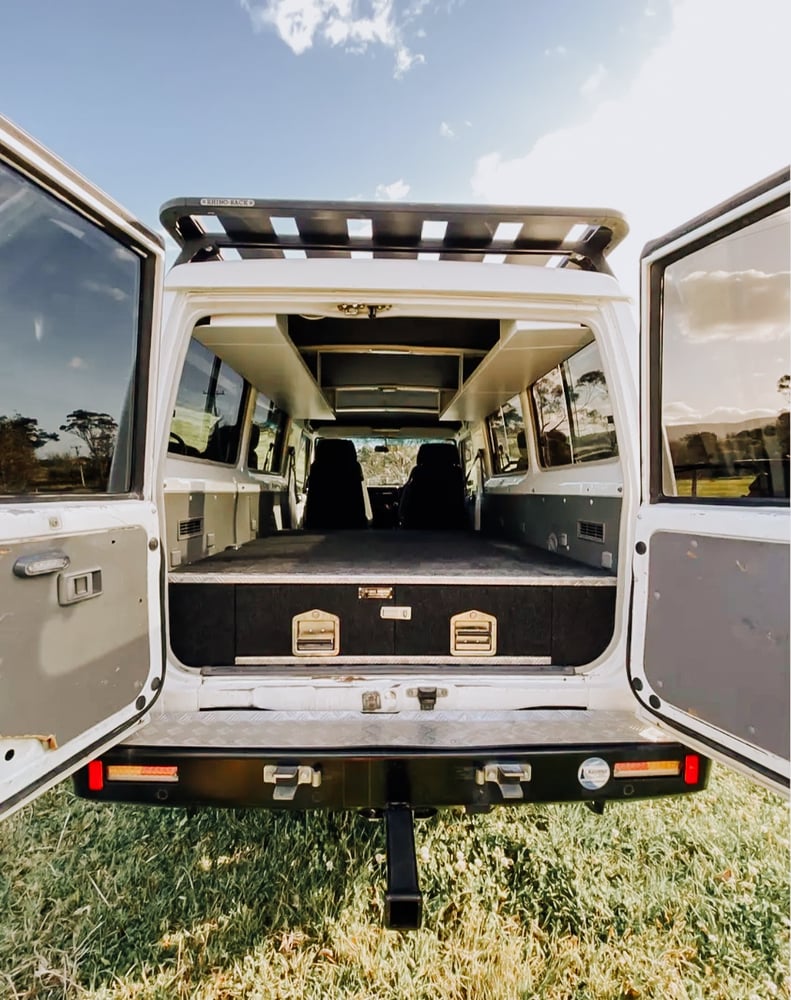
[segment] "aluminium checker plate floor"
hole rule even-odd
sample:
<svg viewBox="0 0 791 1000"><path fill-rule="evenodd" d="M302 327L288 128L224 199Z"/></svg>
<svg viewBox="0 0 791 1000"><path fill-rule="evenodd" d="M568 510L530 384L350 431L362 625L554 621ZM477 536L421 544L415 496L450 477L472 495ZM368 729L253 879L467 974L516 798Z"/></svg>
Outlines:
<svg viewBox="0 0 791 1000"><path fill-rule="evenodd" d="M381 713L224 710L156 714L124 739L124 745L180 748L238 750L267 749L272 751L346 749L374 750L427 749L466 750L484 748L595 745L642 742L671 742L670 738L627 711L556 709L549 710L454 712L448 711Z"/></svg>

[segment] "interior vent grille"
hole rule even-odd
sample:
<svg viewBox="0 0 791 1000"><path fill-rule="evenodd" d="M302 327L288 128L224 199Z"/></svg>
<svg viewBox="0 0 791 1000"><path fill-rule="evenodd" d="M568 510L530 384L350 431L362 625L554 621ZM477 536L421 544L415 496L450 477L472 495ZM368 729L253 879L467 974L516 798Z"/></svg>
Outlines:
<svg viewBox="0 0 791 1000"><path fill-rule="evenodd" d="M182 520L178 522L178 540L194 537L201 534L203 529L203 517L195 517L188 519Z"/></svg>
<svg viewBox="0 0 791 1000"><path fill-rule="evenodd" d="M577 534L578 538L585 540L603 543L605 538L605 527L603 523L579 520L577 526Z"/></svg>

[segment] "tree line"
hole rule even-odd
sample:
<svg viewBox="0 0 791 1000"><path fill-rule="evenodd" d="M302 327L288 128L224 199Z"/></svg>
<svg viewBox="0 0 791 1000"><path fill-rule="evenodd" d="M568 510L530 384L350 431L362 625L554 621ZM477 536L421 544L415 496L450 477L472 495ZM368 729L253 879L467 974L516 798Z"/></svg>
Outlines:
<svg viewBox="0 0 791 1000"><path fill-rule="evenodd" d="M37 454L47 443L60 441L60 434L43 429L36 418L24 416L18 413L0 416L0 492L7 494L80 488L91 489L102 489L106 486L118 428L117 422L109 414L77 408L68 414L57 430L74 436L83 442L88 454L80 454L79 445L60 453L44 456Z"/></svg>

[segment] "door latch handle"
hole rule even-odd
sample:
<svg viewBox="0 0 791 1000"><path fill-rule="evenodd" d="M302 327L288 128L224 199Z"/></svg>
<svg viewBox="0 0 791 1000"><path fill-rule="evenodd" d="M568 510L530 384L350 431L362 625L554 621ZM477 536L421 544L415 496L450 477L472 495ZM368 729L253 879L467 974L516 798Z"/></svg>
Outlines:
<svg viewBox="0 0 791 1000"><path fill-rule="evenodd" d="M99 596L102 592L102 572L99 567L86 570L81 570L67 574L63 573L58 577L58 603L62 606L67 606Z"/></svg>
<svg viewBox="0 0 791 1000"><path fill-rule="evenodd" d="M52 550L43 552L35 553L19 557L13 564L13 574L22 579L50 574L62 571L68 568L70 564L70 557L63 552L58 550Z"/></svg>

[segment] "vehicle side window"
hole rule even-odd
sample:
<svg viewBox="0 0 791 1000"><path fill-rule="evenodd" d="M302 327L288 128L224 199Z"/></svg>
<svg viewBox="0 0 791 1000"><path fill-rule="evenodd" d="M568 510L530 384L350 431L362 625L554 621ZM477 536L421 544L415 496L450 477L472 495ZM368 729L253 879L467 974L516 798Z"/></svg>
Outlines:
<svg viewBox="0 0 791 1000"><path fill-rule="evenodd" d="M170 431L169 452L233 465L237 457L241 430L245 384L241 376L196 340L191 340L183 370Z"/></svg>
<svg viewBox="0 0 791 1000"><path fill-rule="evenodd" d="M748 502L789 496L789 326L789 273L791 269L788 207L718 238L667 265L663 274L661 427L666 468L663 496Z"/></svg>
<svg viewBox="0 0 791 1000"><path fill-rule="evenodd" d="M132 449L143 262L139 255L90 221L7 166L0 163L0 351L0 495L126 493L132 488Z"/></svg>
<svg viewBox="0 0 791 1000"><path fill-rule="evenodd" d="M618 452L610 400L597 345L593 342L549 372L531 387L531 396L535 412L539 449L542 465L549 467L607 459L617 456Z"/></svg>
<svg viewBox="0 0 791 1000"><path fill-rule="evenodd" d="M305 433L301 433L297 447L294 462L294 469L296 489L300 493L304 492L308 476L310 461L311 445L310 438Z"/></svg>
<svg viewBox="0 0 791 1000"><path fill-rule="evenodd" d="M253 418L248 460L248 467L257 472L280 473L282 466L283 450L287 417L264 393L258 393Z"/></svg>
<svg viewBox="0 0 791 1000"><path fill-rule="evenodd" d="M494 411L487 419L487 423L493 459L493 469L495 474L527 470L528 465L523 411L520 397L517 395Z"/></svg>

